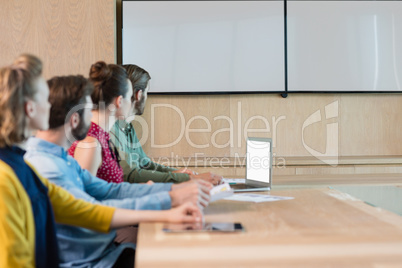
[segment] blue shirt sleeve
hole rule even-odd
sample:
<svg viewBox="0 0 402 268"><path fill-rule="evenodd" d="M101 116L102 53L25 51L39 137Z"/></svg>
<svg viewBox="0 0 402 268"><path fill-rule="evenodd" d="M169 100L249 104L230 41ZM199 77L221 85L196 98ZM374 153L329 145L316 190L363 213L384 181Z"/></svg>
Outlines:
<svg viewBox="0 0 402 268"><path fill-rule="evenodd" d="M167 209L171 208L171 201L169 193L173 184L169 183L156 183L152 185L143 184L119 183L109 183L92 175L86 170L80 169L81 179L84 184L85 192L98 200L103 204L122 208L147 209L157 210L158 209ZM123 207L116 205L116 198L119 203L134 199L136 200L136 207Z"/></svg>
<svg viewBox="0 0 402 268"><path fill-rule="evenodd" d="M52 182L66 189L76 197L80 198L92 203L105 205L120 208L142 210L162 210L171 208L171 199L168 191L171 189L171 184L161 185L133 185L125 183L119 184L109 183L91 175L88 171L81 169L77 162L73 158L65 160L52 158L45 155L37 154L28 154L26 158L38 171L41 174Z"/></svg>

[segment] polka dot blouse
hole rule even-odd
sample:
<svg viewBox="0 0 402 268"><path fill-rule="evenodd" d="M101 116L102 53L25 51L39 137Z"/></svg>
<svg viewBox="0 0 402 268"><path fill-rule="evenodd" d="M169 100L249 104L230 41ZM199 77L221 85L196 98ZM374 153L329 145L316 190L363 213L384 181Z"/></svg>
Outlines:
<svg viewBox="0 0 402 268"><path fill-rule="evenodd" d="M109 148L109 142L110 138L109 134L105 131L98 125L92 122L91 121L91 126L89 130L88 135L97 139L102 147L102 163L97 172L96 176L106 181L110 182L119 183L123 182L123 171L117 162L116 158L117 157L113 158L114 155ZM73 156L78 143L76 140L68 150L69 155Z"/></svg>

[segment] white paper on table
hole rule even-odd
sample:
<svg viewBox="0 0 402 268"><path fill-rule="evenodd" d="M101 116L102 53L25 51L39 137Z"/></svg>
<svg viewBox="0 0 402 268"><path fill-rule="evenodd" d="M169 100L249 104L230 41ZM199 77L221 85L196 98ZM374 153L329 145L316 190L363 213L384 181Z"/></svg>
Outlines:
<svg viewBox="0 0 402 268"><path fill-rule="evenodd" d="M233 191L228 183L224 183L214 187L210 190L210 193L211 197L210 202L213 202L223 198L232 196L234 192Z"/></svg>
<svg viewBox="0 0 402 268"><path fill-rule="evenodd" d="M227 200L239 201L248 202L253 202L257 203L262 202L270 202L282 200L287 200L294 199L294 197L275 196L271 195L265 195L249 193L244 193L242 194L236 194L226 198L224 199Z"/></svg>

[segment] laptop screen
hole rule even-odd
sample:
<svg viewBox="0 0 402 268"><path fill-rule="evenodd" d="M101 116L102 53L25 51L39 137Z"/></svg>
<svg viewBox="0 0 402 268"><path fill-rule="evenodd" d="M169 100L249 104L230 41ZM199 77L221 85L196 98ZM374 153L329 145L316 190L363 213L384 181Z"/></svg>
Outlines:
<svg viewBox="0 0 402 268"><path fill-rule="evenodd" d="M247 156L246 154L247 160L247 177L246 175L247 180L260 181L258 182L270 183L271 163L271 139L253 138L248 138L247 141Z"/></svg>

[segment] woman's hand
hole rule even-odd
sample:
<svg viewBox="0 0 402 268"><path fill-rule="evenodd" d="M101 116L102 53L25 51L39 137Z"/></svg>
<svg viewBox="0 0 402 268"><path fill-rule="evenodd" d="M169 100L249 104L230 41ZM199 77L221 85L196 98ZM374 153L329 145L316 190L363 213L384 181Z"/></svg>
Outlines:
<svg viewBox="0 0 402 268"><path fill-rule="evenodd" d="M203 215L199 208L195 205L189 202L184 204L170 210L166 211L168 214L167 218L167 222L174 223L193 223L202 222L203 220Z"/></svg>

